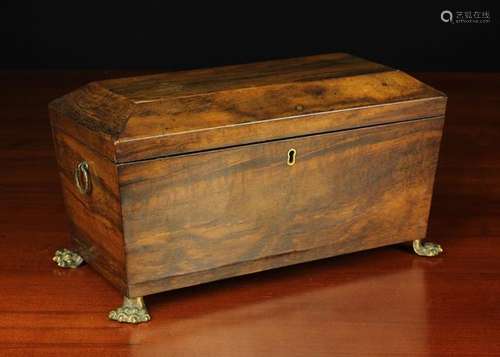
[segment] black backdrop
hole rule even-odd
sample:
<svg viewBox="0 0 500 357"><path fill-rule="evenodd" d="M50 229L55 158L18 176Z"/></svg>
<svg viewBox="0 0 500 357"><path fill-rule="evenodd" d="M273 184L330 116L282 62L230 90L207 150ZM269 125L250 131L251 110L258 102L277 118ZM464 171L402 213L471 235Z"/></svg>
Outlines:
<svg viewBox="0 0 500 357"><path fill-rule="evenodd" d="M0 68L153 68L176 69L201 67L340 51L348 52L406 70L417 71L499 71L500 67L498 32L500 19L499 6L492 2L477 1L440 3L399 2L394 4L373 4L343 1L342 6L337 2L240 2L175 2L167 1L105 2L73 1L57 2L42 0L33 2L11 1L0 3L0 35L1 45ZM490 24L453 24L441 22L440 15L444 9L455 11L489 11Z"/></svg>

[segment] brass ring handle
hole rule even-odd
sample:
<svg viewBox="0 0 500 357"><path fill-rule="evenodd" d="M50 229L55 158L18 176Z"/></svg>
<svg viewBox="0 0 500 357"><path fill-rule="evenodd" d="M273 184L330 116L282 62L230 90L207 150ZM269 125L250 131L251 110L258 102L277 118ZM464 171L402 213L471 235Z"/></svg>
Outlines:
<svg viewBox="0 0 500 357"><path fill-rule="evenodd" d="M74 177L77 188L81 194L89 194L91 189L89 170L89 167L87 162L85 161L81 161L77 166L75 170Z"/></svg>

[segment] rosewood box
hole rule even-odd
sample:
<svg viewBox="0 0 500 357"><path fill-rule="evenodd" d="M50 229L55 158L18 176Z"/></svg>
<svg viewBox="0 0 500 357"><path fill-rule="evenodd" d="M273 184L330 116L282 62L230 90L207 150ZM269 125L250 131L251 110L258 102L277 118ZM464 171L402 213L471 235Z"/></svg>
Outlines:
<svg viewBox="0 0 500 357"><path fill-rule="evenodd" d="M343 53L325 55L94 82L49 103L50 115L65 204L70 224L72 248L57 250L54 260L61 267L76 267L84 261L101 274L124 295L124 305L109 313L110 319L134 323L150 320L143 296L225 278L412 240L416 254L429 256L442 252L440 245L420 242L425 238L447 96L403 72Z"/></svg>

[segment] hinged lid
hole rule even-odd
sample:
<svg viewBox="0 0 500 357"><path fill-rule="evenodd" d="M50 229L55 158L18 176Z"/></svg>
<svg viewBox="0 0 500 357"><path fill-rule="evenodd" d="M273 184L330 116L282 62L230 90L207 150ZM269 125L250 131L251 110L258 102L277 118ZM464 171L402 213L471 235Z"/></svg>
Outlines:
<svg viewBox="0 0 500 357"><path fill-rule="evenodd" d="M304 135L444 115L446 98L444 94L397 70L343 53L336 53L309 57L144 76L93 82L52 102L50 106L53 125L65 130L111 160L119 163Z"/></svg>

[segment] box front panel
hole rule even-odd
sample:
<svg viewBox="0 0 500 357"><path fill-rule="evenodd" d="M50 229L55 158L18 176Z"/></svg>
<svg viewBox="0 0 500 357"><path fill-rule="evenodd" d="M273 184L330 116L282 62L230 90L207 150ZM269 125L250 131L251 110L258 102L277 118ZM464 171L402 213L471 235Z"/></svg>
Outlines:
<svg viewBox="0 0 500 357"><path fill-rule="evenodd" d="M433 118L284 140L120 165L119 175L126 247L128 281L131 285L188 275L228 266L311 251L318 252L307 259L325 257L425 237L435 171L444 118ZM286 259L280 259L278 266L287 265ZM218 279L215 275L204 280ZM269 264L259 270L275 266ZM173 288L167 284L162 290Z"/></svg>

